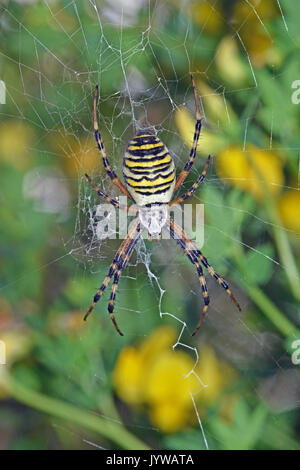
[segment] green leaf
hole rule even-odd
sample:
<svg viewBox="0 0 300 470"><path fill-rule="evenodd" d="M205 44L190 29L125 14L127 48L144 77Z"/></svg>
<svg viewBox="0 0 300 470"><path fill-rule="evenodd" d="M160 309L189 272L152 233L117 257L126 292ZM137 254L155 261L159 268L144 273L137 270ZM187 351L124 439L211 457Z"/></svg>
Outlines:
<svg viewBox="0 0 300 470"><path fill-rule="evenodd" d="M217 416L210 424L215 436L220 442L223 449L234 450L248 450L253 449L261 434L267 415L267 410L263 405L259 404L254 411L250 410L245 401L241 398L237 403L235 407L233 422L229 424L222 422Z"/></svg>
<svg viewBox="0 0 300 470"><path fill-rule="evenodd" d="M253 251L252 250L247 253L245 257L245 262L248 276L250 280L256 284L264 284L269 281L272 275L273 271L274 264L272 260L274 256L274 247L269 243L260 246Z"/></svg>
<svg viewBox="0 0 300 470"><path fill-rule="evenodd" d="M200 430L198 431L188 432L184 433L180 433L173 435L167 436L164 441L166 448L174 450L205 450L206 448L205 444L204 439ZM208 446L210 450L214 448L212 443L208 442Z"/></svg>

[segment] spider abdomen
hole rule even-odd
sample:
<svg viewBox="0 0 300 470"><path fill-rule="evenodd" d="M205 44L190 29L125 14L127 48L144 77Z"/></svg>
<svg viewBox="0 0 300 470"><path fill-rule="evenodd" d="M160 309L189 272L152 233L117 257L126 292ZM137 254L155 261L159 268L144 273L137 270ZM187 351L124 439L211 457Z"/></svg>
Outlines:
<svg viewBox="0 0 300 470"><path fill-rule="evenodd" d="M143 206L150 204L157 204L168 203L171 199L174 191L175 181L175 167L174 162L169 153L167 148L160 139L153 135L145 133L140 133L130 141L125 154L123 164L123 173L128 190L137 204Z"/></svg>

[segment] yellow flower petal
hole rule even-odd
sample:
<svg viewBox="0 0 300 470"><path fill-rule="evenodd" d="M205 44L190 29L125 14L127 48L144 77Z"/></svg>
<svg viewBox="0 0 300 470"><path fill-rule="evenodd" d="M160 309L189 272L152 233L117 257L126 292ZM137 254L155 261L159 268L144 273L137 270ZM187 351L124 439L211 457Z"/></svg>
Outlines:
<svg viewBox="0 0 300 470"><path fill-rule="evenodd" d="M253 145L249 145L247 151L243 151L242 147L232 146L225 148L218 153L217 158L217 166L216 168L218 176L223 179L228 183L252 194L256 199L261 200L266 190L274 194L278 193L284 180L281 162L275 153L271 151L264 151Z"/></svg>
<svg viewBox="0 0 300 470"><path fill-rule="evenodd" d="M280 14L278 7L273 0L252 0L252 2L237 2L234 9L232 21L236 24L237 29L239 29L240 35L250 57L252 64L256 67L263 67L266 63L278 64L281 62L282 58L279 50L274 48L274 45L271 37L266 30L265 25L271 20Z"/></svg>
<svg viewBox="0 0 300 470"><path fill-rule="evenodd" d="M7 121L0 124L0 159L4 162L19 170L25 170L32 165L33 157L33 152L35 133L32 127L22 121Z"/></svg>
<svg viewBox="0 0 300 470"><path fill-rule="evenodd" d="M150 413L150 418L153 424L159 428L162 432L166 433L170 433L175 432L183 428L186 424L186 419L187 417L186 410L180 406L178 406L178 403L168 402L161 402L152 407Z"/></svg>
<svg viewBox="0 0 300 470"><path fill-rule="evenodd" d="M206 346L202 348L199 354L199 360L195 370L197 374L206 387L201 390L199 394L199 401L202 403L209 404L214 403L226 385L231 382L234 377L234 373L233 370L226 362L219 359L212 348Z"/></svg>
<svg viewBox="0 0 300 470"><path fill-rule="evenodd" d="M188 110L183 107L179 107L175 113L175 122L181 136L186 146L190 149L192 145L195 126L195 118L190 114ZM202 156L206 158L208 154L213 154L223 147L225 143L224 137L223 137L218 134L209 131L203 127L202 127L199 141L197 149L197 152L201 153Z"/></svg>
<svg viewBox="0 0 300 470"><path fill-rule="evenodd" d="M281 198L279 202L279 211L282 221L286 228L293 230L300 233L300 190L292 189L285 192Z"/></svg>
<svg viewBox="0 0 300 470"><path fill-rule="evenodd" d="M50 145L59 156L59 162L64 167L64 171L71 176L83 175L85 173L92 173L96 170L99 171L103 171L103 167L99 150L97 148L94 138L90 137L78 138L78 139L73 136L67 135L63 131L57 132L48 140Z"/></svg>
<svg viewBox="0 0 300 470"><path fill-rule="evenodd" d="M12 330L10 331L6 330L1 332L0 355L1 355L0 368L0 399L4 399L7 398L8 394L5 388L5 381L7 370L12 366L14 362L19 360L26 356L31 348L32 342L30 335L25 331ZM2 361L6 363L1 365Z"/></svg>
<svg viewBox="0 0 300 470"><path fill-rule="evenodd" d="M9 331L7 330L3 332L2 331L0 340L4 342L6 351L6 360L7 366L12 365L15 361L19 360L25 356L26 356L30 349L32 344L32 341L29 335L26 331L15 331L13 330Z"/></svg>
<svg viewBox="0 0 300 470"><path fill-rule="evenodd" d="M130 404L139 404L143 402L144 398L143 378L144 376L144 365L139 353L134 347L127 347L122 350L120 354L115 368L113 374L113 382L117 393L121 399Z"/></svg>
<svg viewBox="0 0 300 470"><path fill-rule="evenodd" d="M257 0L251 0L251 2L236 2L233 15L233 21L240 23L245 24L245 28L249 27L248 23L252 24L253 21L256 24L260 24L259 17L264 19L264 22L268 21L273 18L279 15L279 10L277 4L272 0L263 0L265 1Z"/></svg>
<svg viewBox="0 0 300 470"><path fill-rule="evenodd" d="M217 124L221 123L226 126L237 120L236 119L236 116L228 100L219 92L213 89L205 82L200 80L196 80L196 85L202 101L205 113L209 120Z"/></svg>
<svg viewBox="0 0 300 470"><path fill-rule="evenodd" d="M248 75L247 70L242 62L236 40L231 36L225 36L220 43L217 49L215 57L215 61L218 69L221 76L234 87L241 86L246 82Z"/></svg>
<svg viewBox="0 0 300 470"><path fill-rule="evenodd" d="M193 360L185 352L166 351L161 354L148 372L145 387L145 398L148 403L158 403L162 401L171 401L179 405L189 403L191 402L190 393L195 391L195 382L196 380L194 376L186 377L192 369L194 365Z"/></svg>
<svg viewBox="0 0 300 470"><path fill-rule="evenodd" d="M218 5L214 1L214 5L205 0L197 1L192 4L191 9L193 21L201 27L201 31L205 31L209 34L215 35L219 33L224 23L224 17L223 13Z"/></svg>
<svg viewBox="0 0 300 470"><path fill-rule="evenodd" d="M175 329L169 326L163 326L155 330L138 348L130 347L124 348L120 354L113 374L113 381L117 394L126 402L132 404L139 404L146 401L147 389L146 382L152 367L165 351L172 351L172 346L175 342L178 336Z"/></svg>
<svg viewBox="0 0 300 470"><path fill-rule="evenodd" d="M153 331L140 346L139 349L140 355L143 362L146 366L156 361L156 358L159 357L162 352L166 351L171 350L173 345L176 341L178 337L178 334L174 328L170 326L162 326Z"/></svg>

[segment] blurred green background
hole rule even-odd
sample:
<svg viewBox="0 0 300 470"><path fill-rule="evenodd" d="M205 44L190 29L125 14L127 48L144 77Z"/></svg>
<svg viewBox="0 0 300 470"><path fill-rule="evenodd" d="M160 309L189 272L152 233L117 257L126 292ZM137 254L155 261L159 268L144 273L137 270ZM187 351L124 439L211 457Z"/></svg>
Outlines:
<svg viewBox="0 0 300 470"><path fill-rule="evenodd" d="M299 97L296 80L300 80L300 21L295 0L203 1L50 1L5 0L0 5L0 79L6 84L6 103L0 105L1 250L0 267L0 339L6 347L6 364L0 366L0 449L138 449L300 449L300 326L300 286ZM101 85L98 108L104 143L119 176L126 145L138 128L144 125L155 130L174 156L178 173L188 157L194 131L195 107L189 73L193 72L196 81L204 122L196 162L183 188L188 189L202 170L208 152L214 156L206 180L191 201L205 205L205 242L202 250L216 270L225 277L242 306L240 314L207 272L207 279L211 302L206 321L195 338L190 336L202 310L203 300L194 268L171 240L158 243L141 242L120 282L115 312L124 337L118 337L107 314L107 292L86 324L82 318L109 267L120 240L99 241L95 236L95 206L99 203L83 178L86 171L112 196L118 196L104 172L93 137L92 102L95 83Z"/></svg>

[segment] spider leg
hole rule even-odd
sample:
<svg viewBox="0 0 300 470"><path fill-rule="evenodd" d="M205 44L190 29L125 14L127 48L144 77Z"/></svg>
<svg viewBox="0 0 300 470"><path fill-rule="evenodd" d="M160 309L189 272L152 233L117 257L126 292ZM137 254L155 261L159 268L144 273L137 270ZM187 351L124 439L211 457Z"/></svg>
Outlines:
<svg viewBox="0 0 300 470"><path fill-rule="evenodd" d="M190 171L192 167L195 160L196 154L197 144L199 139L201 128L201 118L199 104L199 100L195 83L193 75L191 75L192 84L193 86L194 94L196 109L196 120L195 129L192 147L189 158L179 176L176 182L174 190L175 191L177 190L186 178Z"/></svg>
<svg viewBox="0 0 300 470"><path fill-rule="evenodd" d="M240 312L241 310L240 305L233 295L227 283L214 269L208 262L206 258L202 253L196 246L186 235L184 231L171 219L170 222L170 230L173 230L173 237L182 248L184 245L188 252L192 253L197 258L199 258L204 267L208 270L209 274L216 279L219 284L227 293L231 299L237 307ZM205 315L205 311L203 311L202 316L199 321L193 334L194 336L200 327ZM176 233L176 238L174 237Z"/></svg>
<svg viewBox="0 0 300 470"><path fill-rule="evenodd" d="M201 174L189 190L184 194L173 200L169 203L169 207L172 207L173 205L180 204L191 196L203 181L204 180L208 170L210 162L210 155L209 155L206 162L205 166Z"/></svg>
<svg viewBox="0 0 300 470"><path fill-rule="evenodd" d="M95 295L92 303L89 309L85 315L84 320L86 321L88 317L93 310L97 302L98 302L113 276L118 266L120 258L126 250L129 243L132 238L138 230L138 222L136 222L130 231L125 238L117 251L112 263L111 264L108 273L100 287L97 291Z"/></svg>
<svg viewBox="0 0 300 470"><path fill-rule="evenodd" d="M140 236L140 226L138 225L136 233L134 237L130 240L123 257L123 254L121 254L118 265L118 268L114 275L114 280L111 293L110 298L108 305L108 311L111 318L118 333L122 336L124 335L120 330L118 326L113 313L114 311L115 300L119 281L122 273L126 266L131 256L135 246Z"/></svg>
<svg viewBox="0 0 300 470"><path fill-rule="evenodd" d="M241 311L241 307L239 303L233 295L227 283L214 269L208 262L206 258L199 249L198 251L197 249L197 256L208 271L211 276L215 278L221 287L223 287L231 299L235 304L237 307L239 311Z"/></svg>
<svg viewBox="0 0 300 470"><path fill-rule="evenodd" d="M108 160L107 156L102 139L99 129L97 117L97 106L98 88L98 84L95 89L94 95L93 106L94 130L95 139L99 150L101 154L105 170L108 175L111 179L114 184L118 187L118 189L130 199L132 199L131 195L126 188L119 179L111 167Z"/></svg>
<svg viewBox="0 0 300 470"><path fill-rule="evenodd" d="M137 209L132 206L123 205L121 204L116 200L112 198L106 194L100 189L99 189L87 173L85 176L87 180L99 196L104 198L107 202L111 204L115 207L122 210L126 210L127 211L136 213Z"/></svg>
<svg viewBox="0 0 300 470"><path fill-rule="evenodd" d="M204 303L202 314L198 323L192 335L193 336L196 334L202 323L209 305L210 299L208 294L206 282L202 267L200 263L198 262L197 257L193 251L189 249L187 243L183 239L178 237L177 233L175 233L173 220L170 221L170 226L169 230L172 237L179 245L181 247L188 258L196 267L201 287Z"/></svg>

